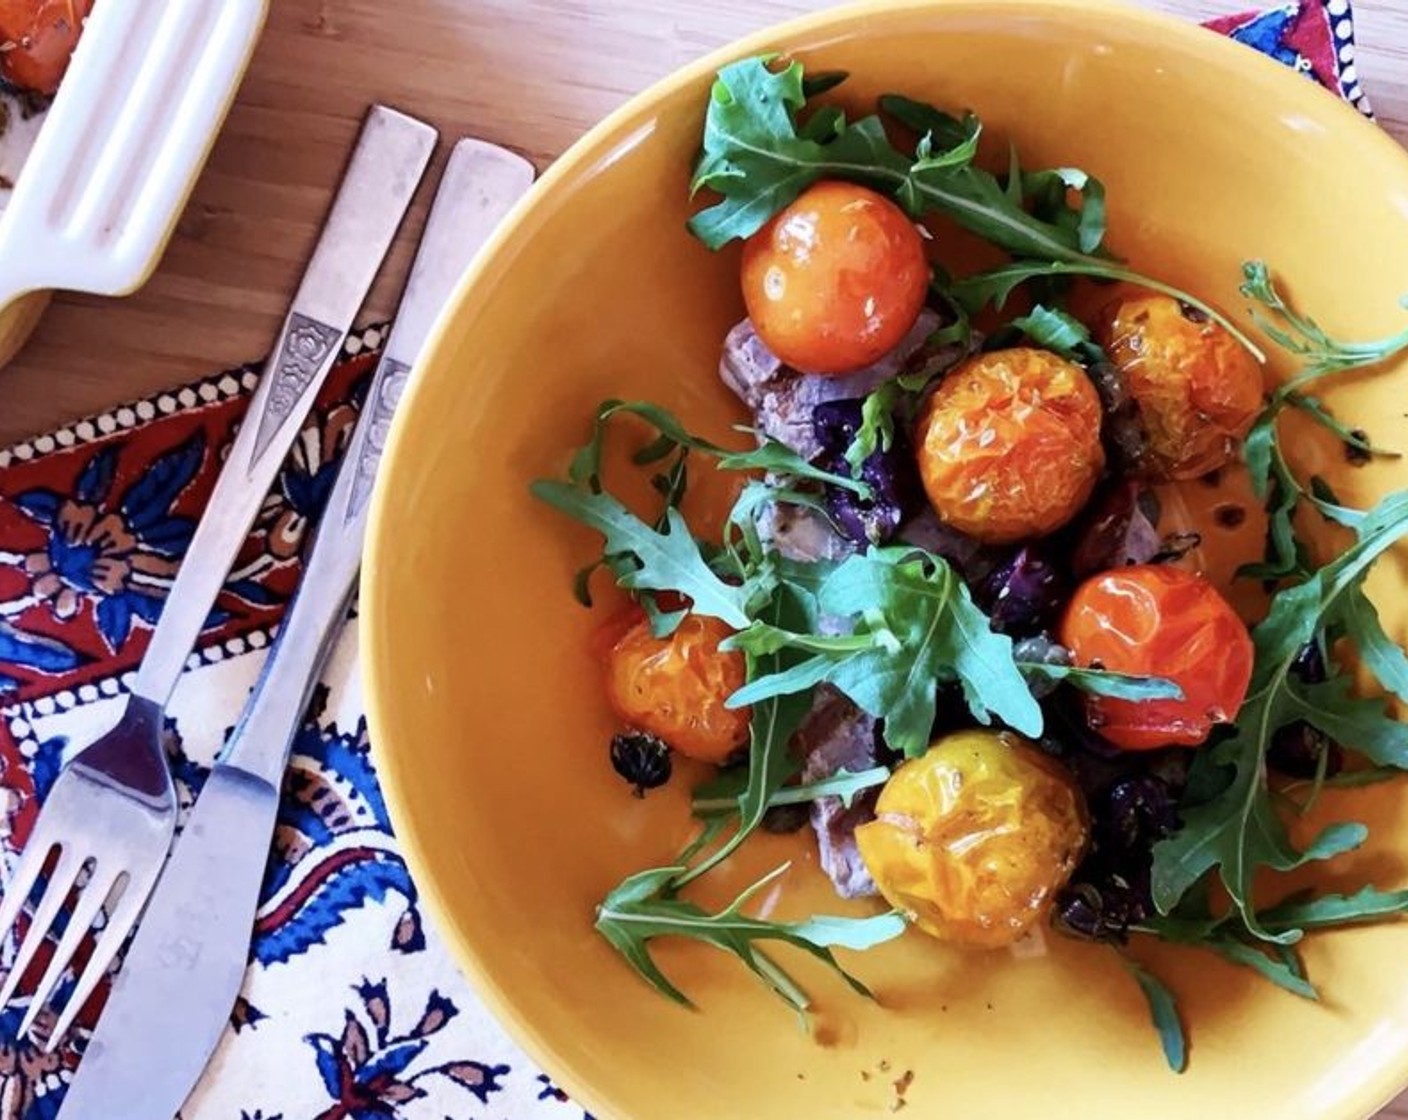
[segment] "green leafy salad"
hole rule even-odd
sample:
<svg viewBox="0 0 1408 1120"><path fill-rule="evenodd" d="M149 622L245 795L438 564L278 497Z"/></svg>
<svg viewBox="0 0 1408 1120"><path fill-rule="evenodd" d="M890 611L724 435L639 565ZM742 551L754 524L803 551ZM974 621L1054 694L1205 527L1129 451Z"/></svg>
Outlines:
<svg viewBox="0 0 1408 1120"><path fill-rule="evenodd" d="M1359 848L1368 830L1353 820L1329 824L1298 845L1291 826L1327 789L1389 781L1408 766L1408 730L1392 706L1408 699L1408 660L1364 590L1368 574L1408 531L1408 490L1355 509L1323 478L1298 472L1281 421L1297 413L1351 464L1391 455L1316 395L1338 373L1388 365L1408 350L1408 331L1379 341L1342 343L1287 303L1262 262L1246 263L1242 287L1254 333L1221 309L1127 265L1106 243L1105 189L1078 168L1027 169L1013 148L993 168L978 162L982 123L896 94L857 120L826 99L844 74L806 74L801 63L752 57L721 70L706 107L689 228L707 252L740 240L744 318L721 342L720 376L745 410L735 438L720 445L649 401L603 401L564 478L535 482L533 495L601 534L601 555L584 559L575 594L588 607L595 582L611 580L631 601L603 623L604 691L621 729L602 754L639 796L673 778L682 757L710 768L692 795L698 835L687 849L627 878L599 904L596 929L647 982L681 1005L691 1002L651 956L657 938L692 938L730 954L799 1014L813 1002L784 964L789 949L822 959L862 998L872 994L834 955L923 935L980 953L1058 934L1110 946L1145 996L1170 1067L1183 1070L1189 1048L1173 991L1127 953L1139 937L1214 953L1307 1000L1319 997L1297 949L1310 930L1393 919L1408 908L1408 891L1372 883L1346 894L1276 888L1279 875ZM801 922L773 921L756 907L760 893L803 871L781 865L718 912L700 907L689 890L760 831L799 833L846 904ZM1261 508L1218 507L1229 528L1246 521L1248 551L1238 572L1208 571L1201 537L1169 511L1244 470ZM737 497L722 524L691 524L680 510L693 470L728 471ZM654 508L631 508L614 493L604 465L608 443L624 440L658 496ZM1006 255L998 266L956 277L944 265L946 232L956 225ZM1269 389L1255 334L1286 353L1292 373ZM1317 567L1309 539L1338 541L1339 555Z"/></svg>

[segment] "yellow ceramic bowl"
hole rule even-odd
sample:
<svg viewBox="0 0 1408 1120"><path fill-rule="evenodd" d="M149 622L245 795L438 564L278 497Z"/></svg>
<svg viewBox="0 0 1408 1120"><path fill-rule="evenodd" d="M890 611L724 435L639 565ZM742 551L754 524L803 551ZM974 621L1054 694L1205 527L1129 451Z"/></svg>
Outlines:
<svg viewBox="0 0 1408 1120"><path fill-rule="evenodd" d="M399 835L441 931L490 1004L534 1055L598 1116L639 1120L813 1120L890 1114L893 1079L913 1070L905 1115L979 1120L1045 1116L1346 1118L1368 1116L1408 1077L1408 923L1313 938L1305 955L1326 999L1307 1003L1202 954L1145 949L1181 996L1193 1039L1189 1073L1167 1072L1138 994L1112 951L1053 938L1043 958L953 952L918 934L848 962L879 994L866 1004L804 961L796 966L820 1005L811 1035L731 958L696 944L660 945L659 963L700 1005L685 1011L648 989L592 930L593 906L626 873L668 860L688 833L685 773L664 794L636 802L605 761L611 723L586 641L597 620L571 600L570 579L597 542L528 497L529 480L559 472L605 396L647 397L674 407L695 429L722 436L740 414L714 376L721 337L740 314L735 253L710 254L685 233L688 177L711 73L734 56L785 48L817 67L851 70L854 102L892 88L981 114L993 136L1016 140L1030 165L1082 165L1108 184L1112 245L1143 268L1236 310L1240 260L1269 257L1305 306L1344 336L1380 336L1402 324L1395 300L1408 285L1408 158L1385 136L1304 78L1190 25L1103 1L1074 5L1036 0L905 1L822 14L758 36L683 71L610 117L557 164L503 228L457 295L397 420L374 516L363 608L373 739ZM1328 810L1369 819L1375 834L1366 850L1328 869L1335 881L1404 885L1408 827L1401 788L1335 794ZM760 870L794 859L782 912L840 911L803 837L761 838L701 898L713 903ZM1383 375L1358 381L1333 400L1382 442L1408 448L1402 381ZM1334 455L1322 465L1358 500L1403 481L1401 465L1349 472ZM1391 626L1405 618L1401 572L1384 570Z"/></svg>

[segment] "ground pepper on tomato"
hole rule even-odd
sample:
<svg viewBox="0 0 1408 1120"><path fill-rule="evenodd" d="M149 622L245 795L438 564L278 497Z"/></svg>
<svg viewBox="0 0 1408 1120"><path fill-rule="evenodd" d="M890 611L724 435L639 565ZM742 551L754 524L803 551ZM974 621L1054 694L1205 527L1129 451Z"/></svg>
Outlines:
<svg viewBox="0 0 1408 1120"><path fill-rule="evenodd" d="M1144 436L1144 470L1155 480L1175 480L1199 477L1230 462L1262 406L1265 387L1257 360L1220 325L1168 296L1149 293L1127 297L1106 307L1094 333L1123 378L1124 388L1137 405Z"/></svg>
<svg viewBox="0 0 1408 1120"><path fill-rule="evenodd" d="M1082 368L1046 350L1015 348L982 354L951 370L928 400L918 420L916 442L920 474L930 501L944 522L984 543L1005 543L1047 535L1073 519L1089 498L1105 462L1100 437L1102 410L1096 389Z"/></svg>
<svg viewBox="0 0 1408 1120"><path fill-rule="evenodd" d="M618 634L606 655L606 691L611 706L626 726L658 737L681 755L720 765L749 741L749 710L725 708L725 701L744 684L746 665L743 653L718 649L732 632L723 622L703 615L687 614L671 636L657 639L643 615Z"/></svg>
<svg viewBox="0 0 1408 1120"><path fill-rule="evenodd" d="M758 335L776 356L795 369L822 374L846 374L875 362L899 344L913 326L923 306L932 274L917 227L897 204L872 190L846 182L824 181L813 185L753 236L745 244L741 275L744 302Z"/></svg>
<svg viewBox="0 0 1408 1120"><path fill-rule="evenodd" d="M1218 591L1203 576L1167 565L1147 564L1112 570L1086 580L1073 595L1060 626L1060 639L1080 666L1098 666L1110 671L1161 677L1173 681L1182 690L1183 698L1133 701L1093 696L1086 697L1087 720L1107 741L1135 751L1175 745L1193 746L1203 743L1216 725L1234 720L1245 698L1252 672L1253 643L1245 625Z"/></svg>

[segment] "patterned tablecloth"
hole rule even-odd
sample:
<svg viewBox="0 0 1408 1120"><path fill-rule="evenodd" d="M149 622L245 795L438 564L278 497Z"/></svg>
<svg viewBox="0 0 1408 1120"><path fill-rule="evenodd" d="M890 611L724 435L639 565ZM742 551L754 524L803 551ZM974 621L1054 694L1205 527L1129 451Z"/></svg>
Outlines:
<svg viewBox="0 0 1408 1120"><path fill-rule="evenodd" d="M347 626L295 745L257 921L244 991L205 1079L181 1115L188 1120L582 1120L584 1113L519 1051L481 1006L421 913L416 888L396 845L368 752L357 664L357 627ZM71 743L84 743L110 722L142 651L257 376L253 366L111 411L0 452L0 847L11 865ZM270 495L168 710L166 741L184 804L193 800L255 677L298 575L300 549L325 499L363 397L383 332L371 328L354 337ZM1354 70L1353 24L1346 0L1308 0L1266 12L1222 18L1210 25L1317 79L1368 114ZM72 1038L52 1055L15 1036L25 1001L0 1015L0 1120L51 1120L97 1013L92 1005ZM0 946L0 969L15 955L10 943Z"/></svg>

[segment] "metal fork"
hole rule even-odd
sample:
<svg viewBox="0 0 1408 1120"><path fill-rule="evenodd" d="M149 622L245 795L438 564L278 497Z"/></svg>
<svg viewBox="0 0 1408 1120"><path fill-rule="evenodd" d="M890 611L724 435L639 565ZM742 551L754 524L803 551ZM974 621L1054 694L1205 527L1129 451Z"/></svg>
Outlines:
<svg viewBox="0 0 1408 1120"><path fill-rule="evenodd" d="M163 710L259 508L336 357L426 168L437 136L429 126L379 106L370 113L342 185L276 346L175 580L117 725L71 759L52 788L0 905L0 934L7 934L53 855L54 860L0 996L0 1008L7 1004L72 894L74 903L51 960L35 990L19 1034L29 1031L83 942L106 909L93 949L46 1043L51 1049L71 1025L137 920L167 857L177 819L176 797L162 740Z"/></svg>

